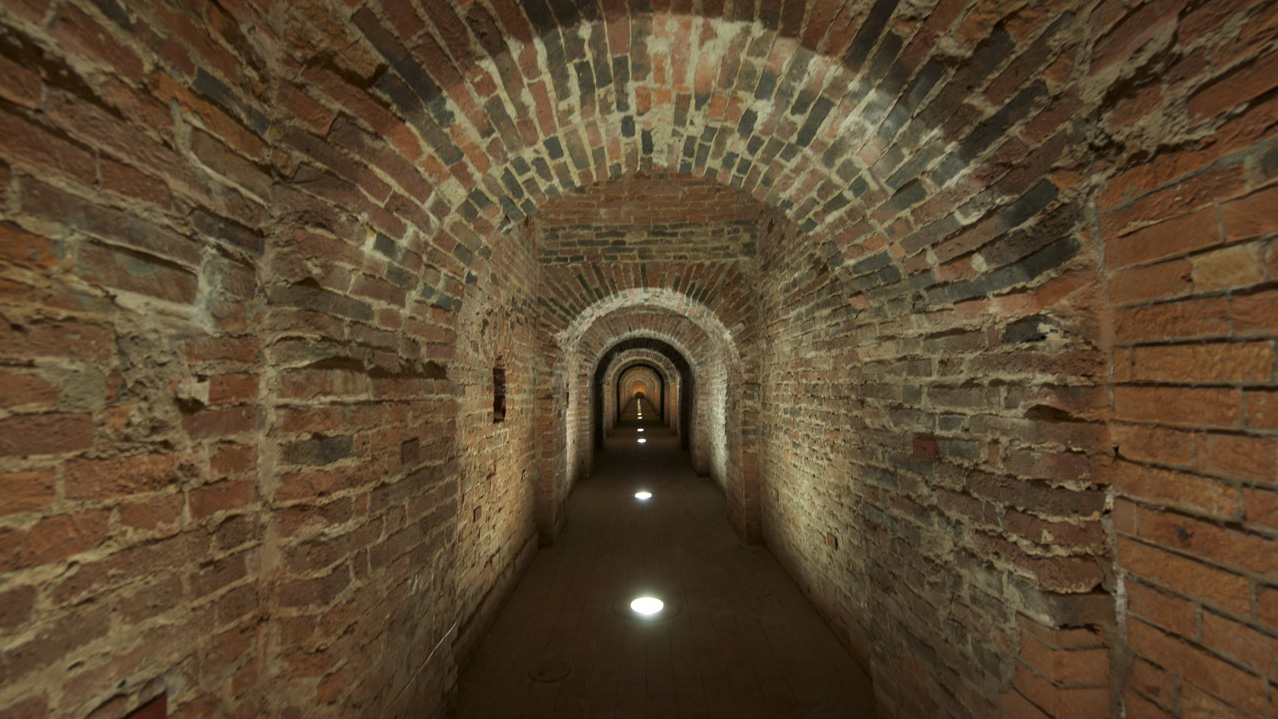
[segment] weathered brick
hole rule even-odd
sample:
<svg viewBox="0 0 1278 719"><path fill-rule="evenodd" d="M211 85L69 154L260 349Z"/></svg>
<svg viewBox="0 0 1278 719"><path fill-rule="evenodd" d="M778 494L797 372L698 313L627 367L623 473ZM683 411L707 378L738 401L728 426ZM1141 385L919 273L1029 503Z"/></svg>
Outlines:
<svg viewBox="0 0 1278 719"><path fill-rule="evenodd" d="M65 176L86 186L92 186L96 180L96 162L90 151L74 142L37 125L26 118L7 112L0 112L0 146L8 157L17 158L34 166L41 171L49 171Z"/></svg>
<svg viewBox="0 0 1278 719"><path fill-rule="evenodd" d="M35 471L0 473L0 483L6 500L0 507L0 516L25 512L43 510L49 507L55 496L55 478L52 470L39 470Z"/></svg>
<svg viewBox="0 0 1278 719"><path fill-rule="evenodd" d="M1251 342L1247 343L1224 343L1138 346L1133 349L1132 381L1143 381L1214 384L1225 383L1267 383L1274 375L1274 350L1269 342Z"/></svg>
<svg viewBox="0 0 1278 719"><path fill-rule="evenodd" d="M0 421L0 456L26 456L60 454L80 451L92 448L94 440L94 419L88 414L51 413L47 414L13 416Z"/></svg>
<svg viewBox="0 0 1278 719"><path fill-rule="evenodd" d="M1114 388L1115 417L1122 420L1185 426L1232 427L1238 424L1241 416L1241 394L1238 390L1218 388L1147 387L1126 386Z"/></svg>
<svg viewBox="0 0 1278 719"><path fill-rule="evenodd" d="M1195 93L1188 101L1188 109L1191 120L1200 121L1207 117L1221 115L1236 105L1249 100L1274 87L1275 78L1278 74L1278 55L1271 54L1253 62L1246 63L1213 80Z"/></svg>
<svg viewBox="0 0 1278 719"><path fill-rule="evenodd" d="M1220 231L1217 224L1217 211L1215 207L1208 207L1180 217L1146 227L1126 235L1109 239L1106 243L1107 262L1112 266L1120 267L1178 256L1220 243Z"/></svg>
<svg viewBox="0 0 1278 719"><path fill-rule="evenodd" d="M1118 462L1114 469L1114 488L1123 495L1155 504L1186 509L1225 519L1232 519L1239 510L1241 498L1239 491L1228 484L1209 478L1176 471L1144 466L1127 462Z"/></svg>
<svg viewBox="0 0 1278 719"><path fill-rule="evenodd" d="M1229 241L1237 241L1278 231L1278 222L1272 209L1278 201L1278 187L1270 187L1226 204L1221 207L1221 217L1225 238Z"/></svg>
<svg viewBox="0 0 1278 719"><path fill-rule="evenodd" d="M1198 610L1188 601L1149 587L1137 581L1130 581L1126 584L1127 594L1127 608L1129 612L1171 633L1190 639L1196 638L1198 634Z"/></svg>
<svg viewBox="0 0 1278 719"><path fill-rule="evenodd" d="M1262 247L1259 243L1251 243L1244 245L1236 245L1193 256L1189 261L1192 266L1192 278L1195 291L1202 292L1253 285L1264 280L1266 274L1263 262Z"/></svg>
<svg viewBox="0 0 1278 719"><path fill-rule="evenodd" d="M191 151L206 167L238 185L263 201L267 201L272 197L270 178L263 170L250 160L239 154L213 136L200 130L195 130L191 133L190 144Z"/></svg>
<svg viewBox="0 0 1278 719"><path fill-rule="evenodd" d="M74 460L65 465L63 476L65 497L72 500L112 501L131 496L168 489L180 483L184 477L194 473L193 456L183 453L144 454L105 460L89 459Z"/></svg>
<svg viewBox="0 0 1278 719"><path fill-rule="evenodd" d="M110 287L150 295L157 298L181 303L190 303L195 299L198 289L198 279L193 272L178 265L140 253L92 244L86 244L81 247L77 259L77 269L86 280L103 284Z"/></svg>
<svg viewBox="0 0 1278 719"><path fill-rule="evenodd" d="M1150 545L1126 539L1121 537L1118 543L1119 560L1126 571L1176 593L1204 601L1234 612L1246 612L1251 603L1250 583L1245 577L1210 567L1200 562L1171 553Z"/></svg>
<svg viewBox="0 0 1278 719"><path fill-rule="evenodd" d="M258 497L255 480L225 480L191 490L188 500L192 519L201 520L218 512L241 509L256 501Z"/></svg>
<svg viewBox="0 0 1278 719"><path fill-rule="evenodd" d="M1145 656L1157 656L1164 667L1189 681L1222 698L1241 709L1251 712L1263 711L1263 703L1268 701L1264 690L1264 679L1244 672L1214 657L1198 647L1175 639L1137 620L1129 628L1129 640L1134 650Z"/></svg>
<svg viewBox="0 0 1278 719"><path fill-rule="evenodd" d="M0 551L0 568L7 572L60 561L98 546L107 537L109 512L104 510L95 510L74 514L61 514L42 519L28 529L17 529L11 528L0 530L0 538L5 549Z"/></svg>

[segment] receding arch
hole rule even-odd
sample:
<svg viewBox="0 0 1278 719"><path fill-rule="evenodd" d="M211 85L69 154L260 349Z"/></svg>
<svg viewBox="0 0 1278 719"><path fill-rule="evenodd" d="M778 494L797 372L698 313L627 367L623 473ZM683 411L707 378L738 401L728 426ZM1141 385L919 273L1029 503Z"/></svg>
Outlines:
<svg viewBox="0 0 1278 719"><path fill-rule="evenodd" d="M685 418L681 416L680 408L682 400L691 389L683 385L681 374L665 355L651 350L643 349L631 349L620 353L611 361L605 375L604 382L605 386L612 386L613 382L618 382L626 368L636 363L645 363L656 368L666 380L666 391L660 408L661 418L680 438L681 445L686 449L688 443L683 438L690 428L684 425ZM621 411L618 400L611 392L605 392L604 425L606 434L610 432Z"/></svg>
<svg viewBox="0 0 1278 719"><path fill-rule="evenodd" d="M611 366L616 358L631 350L646 350L658 354L667 359L678 374L680 390L680 423L687 428L692 426L692 415L696 394L696 379L691 364L683 352L667 341L656 337L639 336L617 341L596 361L593 380L594 388L594 401L592 405L592 423L596 431L595 448L600 449L603 445L604 397L608 390L605 381ZM681 447L687 451L692 443L688 433L680 436Z"/></svg>

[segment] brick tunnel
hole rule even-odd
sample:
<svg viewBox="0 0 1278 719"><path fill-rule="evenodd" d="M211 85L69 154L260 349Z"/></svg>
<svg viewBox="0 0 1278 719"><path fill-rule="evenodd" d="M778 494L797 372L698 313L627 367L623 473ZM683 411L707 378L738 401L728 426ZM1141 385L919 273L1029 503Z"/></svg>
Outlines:
<svg viewBox="0 0 1278 719"><path fill-rule="evenodd" d="M872 684L878 718L1278 718L1278 184L1278 6L1268 0L185 0L0 0L0 718L239 717L435 717L450 714L464 672L521 578L574 525L568 501L587 484L635 391L677 438L685 462L712 485L739 546L774 557Z"/></svg>

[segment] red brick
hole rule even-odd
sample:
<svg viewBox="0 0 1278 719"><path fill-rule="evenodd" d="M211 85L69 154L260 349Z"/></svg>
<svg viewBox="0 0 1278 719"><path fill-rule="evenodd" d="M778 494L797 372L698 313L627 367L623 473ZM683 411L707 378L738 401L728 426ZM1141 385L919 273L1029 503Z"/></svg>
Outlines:
<svg viewBox="0 0 1278 719"><path fill-rule="evenodd" d="M15 115L0 111L0 146L10 158L19 158L42 171L49 171L69 178L87 186L92 186L96 181L96 161L88 150L70 141Z"/></svg>
<svg viewBox="0 0 1278 719"><path fill-rule="evenodd" d="M1271 429L1278 428L1278 392L1272 391L1255 390L1245 392L1244 397L1247 410L1247 427L1258 429Z"/></svg>
<svg viewBox="0 0 1278 719"><path fill-rule="evenodd" d="M283 582L279 589L278 600L283 607L311 606L323 606L331 602L350 582L350 575L345 565L340 565L326 576L313 579L302 579Z"/></svg>
<svg viewBox="0 0 1278 719"><path fill-rule="evenodd" d="M33 612L38 596L38 589L33 586L18 586L0 592L0 629L10 632L27 623Z"/></svg>
<svg viewBox="0 0 1278 719"><path fill-rule="evenodd" d="M1203 717L1211 719L1254 719L1255 715L1247 711L1236 708L1200 689L1192 683L1187 682L1182 685L1180 708L1183 716L1194 717Z"/></svg>
<svg viewBox="0 0 1278 719"><path fill-rule="evenodd" d="M1184 509L1226 519L1233 519L1240 512L1241 495L1238 489L1218 480L1175 471L1143 466L1127 462L1120 462L1115 465L1114 488L1122 495L1146 502Z"/></svg>
<svg viewBox="0 0 1278 719"><path fill-rule="evenodd" d="M13 416L0 421L0 456L27 456L69 453L90 449L93 445L94 434L93 417L87 414L41 414Z"/></svg>
<svg viewBox="0 0 1278 719"><path fill-rule="evenodd" d="M1266 710L1267 700L1264 679L1244 672L1210 655L1196 646L1173 638L1137 620L1129 624L1128 637L1133 650L1139 655L1148 658L1175 674L1238 707L1259 715Z"/></svg>
<svg viewBox="0 0 1278 719"><path fill-rule="evenodd" d="M286 109L290 115L305 124L315 135L326 135L336 116L336 113L313 99L299 89L286 85L280 88L278 101L281 107Z"/></svg>
<svg viewBox="0 0 1278 719"><path fill-rule="evenodd" d="M1154 191L1124 207L1102 216L1102 232L1108 237L1183 215L1215 202L1232 198L1242 194L1245 188L1245 176L1242 167L1229 167L1205 172L1182 180L1173 185Z"/></svg>
<svg viewBox="0 0 1278 719"><path fill-rule="evenodd" d="M1056 683L1075 685L1107 686L1109 681L1110 665L1109 649L1105 647L1091 649L1065 650L1049 647L1032 638L1022 640L1021 659L1038 673Z"/></svg>
<svg viewBox="0 0 1278 719"><path fill-rule="evenodd" d="M1191 280L1192 266L1188 260L1174 260L1154 265L1138 267L1116 273L1110 285L1110 300L1118 305L1154 299L1164 299L1186 294L1191 290Z"/></svg>
<svg viewBox="0 0 1278 719"><path fill-rule="evenodd" d="M0 222L0 260L22 267L41 269L53 267L58 263L62 255L60 248L47 238L30 233L11 223Z"/></svg>
<svg viewBox="0 0 1278 719"><path fill-rule="evenodd" d="M46 470L0 473L0 495L4 498L0 505L0 517L23 512L45 510L52 502L55 495L55 479L53 470Z"/></svg>
<svg viewBox="0 0 1278 719"><path fill-rule="evenodd" d="M181 494L172 494L141 501L121 504L118 511L121 524L141 530L154 530L163 526L175 526L180 522L182 511L185 505L185 497Z"/></svg>
<svg viewBox="0 0 1278 719"><path fill-rule="evenodd" d="M143 71L142 59L135 52L88 15L75 6L68 5L62 7L50 24L50 32L66 48L101 62L116 70L136 83L141 79Z"/></svg>
<svg viewBox="0 0 1278 719"><path fill-rule="evenodd" d="M1257 488L1257 489L1244 489L1244 510L1245 520L1248 524L1265 526L1278 529L1278 492Z"/></svg>
<svg viewBox="0 0 1278 719"><path fill-rule="evenodd" d="M209 402L214 405L256 399L258 388L258 378L254 375L234 374L236 375L216 375L211 377L209 381Z"/></svg>
<svg viewBox="0 0 1278 719"><path fill-rule="evenodd" d="M191 519L198 521L221 511L232 511L244 508L257 500L256 479L246 480L224 480L192 490L189 497Z"/></svg>
<svg viewBox="0 0 1278 719"><path fill-rule="evenodd" d="M1251 582L1245 577L1210 567L1199 561L1174 554L1156 547L1120 537L1118 544L1118 565L1121 569L1146 581L1157 584L1171 591L1209 603L1237 613L1247 613L1251 609Z"/></svg>
<svg viewBox="0 0 1278 719"><path fill-rule="evenodd" d="M1131 676L1127 683L1126 707L1128 719L1175 719L1158 705L1154 701L1171 706L1176 697L1176 687L1172 684L1172 675L1142 659L1137 659L1132 663ZM1139 691L1142 695L1136 695L1135 691ZM1154 697L1152 701L1145 697Z"/></svg>
<svg viewBox="0 0 1278 719"><path fill-rule="evenodd" d="M1260 587L1257 592L1257 617L1260 623L1272 630L1278 629L1278 587Z"/></svg>
<svg viewBox="0 0 1278 719"><path fill-rule="evenodd" d="M1136 54L1159 33L1168 23L1173 22L1185 5L1184 0L1154 0L1132 11L1098 41L1093 54L1091 72L1094 75L1102 72L1115 63Z"/></svg>
<svg viewBox="0 0 1278 719"><path fill-rule="evenodd" d="M1176 301L1149 306L1115 309L1116 333L1119 342L1161 341L1179 338L1193 338L1228 335L1230 312L1228 301L1224 296Z"/></svg>
<svg viewBox="0 0 1278 719"><path fill-rule="evenodd" d="M0 529L0 571L7 572L60 561L98 546L108 535L109 511L99 510L74 514L66 514L42 519L29 529Z"/></svg>
<svg viewBox="0 0 1278 719"><path fill-rule="evenodd" d="M1075 627L1071 628L1061 628L1044 626L1035 621L1029 619L1022 614L1017 617L1018 624L1024 632L1048 647L1063 649L1080 649L1097 648L1105 646L1105 640L1096 629Z"/></svg>
<svg viewBox="0 0 1278 719"><path fill-rule="evenodd" d="M183 418L183 429L193 438L206 438L232 436L249 432L257 427L257 411L250 407L232 407L224 409L208 409L198 411Z"/></svg>
<svg viewBox="0 0 1278 719"><path fill-rule="evenodd" d="M1202 645L1215 653L1231 660L1250 670L1258 673L1272 680L1278 677L1278 639L1269 636L1256 629L1210 612L1205 612L1203 618Z"/></svg>
<svg viewBox="0 0 1278 719"><path fill-rule="evenodd" d="M1109 688L1064 688L1053 685L1024 665L1018 663L1016 673L1013 680L1013 686L1036 705L1044 709L1050 717L1073 717L1077 719L1107 719L1109 715Z"/></svg>
<svg viewBox="0 0 1278 719"><path fill-rule="evenodd" d="M59 390L58 386L45 380L38 373L0 367L0 408L10 409L24 407L30 409L45 409L52 408L58 398Z"/></svg>
<svg viewBox="0 0 1278 719"><path fill-rule="evenodd" d="M1185 600L1146 586L1139 582L1130 580L1126 583L1128 611L1165 630L1190 639L1195 639L1198 635L1198 619L1197 611L1191 603Z"/></svg>
<svg viewBox="0 0 1278 719"><path fill-rule="evenodd" d="M169 209L172 203L172 193L168 184L136 169L106 158L102 158L100 168L103 189L149 203L161 209Z"/></svg>
<svg viewBox="0 0 1278 719"><path fill-rule="evenodd" d="M1278 290L1266 290L1255 294L1237 295L1232 298L1230 315L1233 320L1234 332L1239 335L1254 334L1278 334Z"/></svg>
<svg viewBox="0 0 1278 719"><path fill-rule="evenodd" d="M1198 121L1221 115L1237 105L1257 97L1278 85L1278 53L1271 53L1266 57L1243 65L1228 72L1200 89L1189 99L1188 108L1191 121Z"/></svg>
<svg viewBox="0 0 1278 719"><path fill-rule="evenodd" d="M1216 384L1227 383L1266 383L1273 377L1275 356L1273 346L1269 342L1225 343L1140 346L1133 349L1132 381L1142 381Z"/></svg>
<svg viewBox="0 0 1278 719"><path fill-rule="evenodd" d="M1127 235L1111 238L1105 243L1107 264L1114 267L1121 267L1179 256L1220 243L1220 235L1214 207L1207 207L1190 214L1146 227Z"/></svg>
<svg viewBox="0 0 1278 719"><path fill-rule="evenodd" d="M191 151L206 167L238 185L260 199L266 201L272 197L270 178L262 169L249 159L239 154L218 139L207 133L199 130L193 130L190 142Z"/></svg>
<svg viewBox="0 0 1278 719"><path fill-rule="evenodd" d="M1273 186L1225 204L1220 210L1226 239L1230 241L1237 241L1278 231L1278 212L1273 208L1278 207L1278 186Z"/></svg>
<svg viewBox="0 0 1278 719"><path fill-rule="evenodd" d="M1192 465L1194 443L1196 434L1176 429L1115 423L1111 427L1112 436L1122 458L1140 462L1152 462L1169 465Z"/></svg>
<svg viewBox="0 0 1278 719"><path fill-rule="evenodd" d="M168 453L164 454L146 454L102 460L78 460L68 463L64 471L65 494L68 499L96 501L113 500L134 495L163 490L181 483L184 477L193 475L192 457L184 453Z"/></svg>
<svg viewBox="0 0 1278 719"><path fill-rule="evenodd" d="M1227 435L1206 435L1205 440L1197 444L1197 463L1199 470L1269 484L1278 484L1278 439Z"/></svg>
<svg viewBox="0 0 1278 719"><path fill-rule="evenodd" d="M114 343L113 334L109 326L75 319L59 320L38 319L22 324L11 322L0 322L0 359L9 359L23 361L53 357L100 362L110 356Z"/></svg>
<svg viewBox="0 0 1278 719"><path fill-rule="evenodd" d="M1251 243L1243 245L1234 245L1190 257L1194 292L1207 292L1216 290L1251 286L1263 281L1266 275L1263 259L1263 246L1259 243Z"/></svg>
<svg viewBox="0 0 1278 719"><path fill-rule="evenodd" d="M218 446L211 460L211 467L214 472L223 475L241 474L253 470L256 465L256 455L255 448L251 446L232 444L226 443Z"/></svg>
<svg viewBox="0 0 1278 719"><path fill-rule="evenodd" d="M1197 426L1227 428L1239 425L1241 418L1241 392L1235 389L1205 388L1200 389L1164 386L1148 387L1121 386L1114 389L1115 418L1123 420L1137 422L1148 422L1168 425Z"/></svg>
<svg viewBox="0 0 1278 719"><path fill-rule="evenodd" d="M1258 535L1225 528L1193 518L1160 512L1142 512L1139 536L1147 541L1187 554L1191 554L1236 571L1265 575L1278 580L1278 554L1268 549L1268 540Z"/></svg>
<svg viewBox="0 0 1278 719"><path fill-rule="evenodd" d="M86 280L114 288L148 295L173 302L188 304L194 301L198 290L198 280L193 271L162 259L142 253L89 243L83 243L78 254L77 267L81 276Z"/></svg>

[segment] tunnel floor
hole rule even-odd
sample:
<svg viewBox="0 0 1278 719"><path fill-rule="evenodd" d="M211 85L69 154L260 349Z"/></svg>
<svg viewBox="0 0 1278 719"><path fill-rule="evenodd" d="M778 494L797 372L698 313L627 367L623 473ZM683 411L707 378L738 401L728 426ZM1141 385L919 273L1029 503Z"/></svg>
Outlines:
<svg viewBox="0 0 1278 719"><path fill-rule="evenodd" d="M597 459L593 476L579 484L567 504L568 521L557 543L538 552L460 678L457 715L460 719L605 717L874 718L872 684L766 548L741 544L726 518L724 497L708 478L696 477L673 432L655 422L655 412L638 422L633 401ZM618 612L640 594L652 594L666 601L665 618L641 621ZM640 489L654 493L647 503L633 498Z"/></svg>

